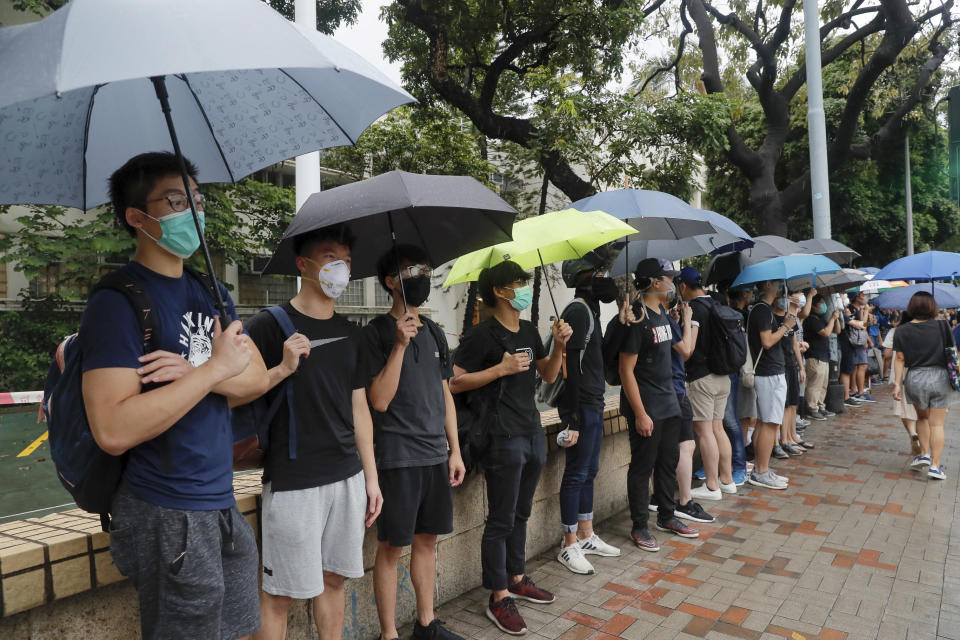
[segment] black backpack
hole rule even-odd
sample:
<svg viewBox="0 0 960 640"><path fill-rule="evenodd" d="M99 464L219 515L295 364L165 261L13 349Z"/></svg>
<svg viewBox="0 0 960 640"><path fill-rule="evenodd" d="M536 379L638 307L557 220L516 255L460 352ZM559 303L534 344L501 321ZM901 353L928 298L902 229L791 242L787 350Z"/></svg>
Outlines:
<svg viewBox="0 0 960 640"><path fill-rule="evenodd" d="M707 300L699 298L691 302L699 302L707 307L709 311L709 326L711 341L708 347L707 360L707 365L710 372L719 375L728 375L738 372L746 361L747 353L746 331L742 314L731 307L722 304L712 299Z"/></svg>
<svg viewBox="0 0 960 640"><path fill-rule="evenodd" d="M51 455L59 479L80 509L100 515L102 529L109 532L110 512L113 497L120 484L128 453L117 456L110 455L99 447L92 434L85 409L82 393L82 354L76 333L64 339L57 349L45 379L42 409L47 421ZM124 295L134 309L138 321L145 355L153 350L151 338L156 327L152 311L152 302L139 282L123 271L115 271L106 275L94 286L89 295L103 289L114 290ZM184 269L208 288L210 284L209 277L184 265Z"/></svg>
<svg viewBox="0 0 960 640"><path fill-rule="evenodd" d="M499 406L504 390L504 379L500 378L494 382L474 390L453 394L457 415L458 438L461 450L461 456L468 473L478 467L489 447L491 431L494 431L499 419ZM511 351L508 346L493 332L494 339L504 352Z"/></svg>

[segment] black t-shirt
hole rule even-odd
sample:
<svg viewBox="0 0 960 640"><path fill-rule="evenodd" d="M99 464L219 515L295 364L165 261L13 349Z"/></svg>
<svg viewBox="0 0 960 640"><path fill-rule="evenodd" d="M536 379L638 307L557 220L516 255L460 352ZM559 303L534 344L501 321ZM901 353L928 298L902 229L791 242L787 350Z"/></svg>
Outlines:
<svg viewBox="0 0 960 640"><path fill-rule="evenodd" d="M712 338L710 324L710 306L714 301L707 295L691 300L692 320L699 323L697 338L694 351L685 364L688 383L711 374L708 364L709 356L709 348Z"/></svg>
<svg viewBox="0 0 960 640"><path fill-rule="evenodd" d="M750 355L756 362L762 348L762 343L759 334L766 329L776 333L780 326L780 319L773 312L771 306L763 302L758 302L749 313L748 328L748 336ZM755 376L771 376L785 373L785 366L782 346L779 342L768 349L764 349L755 370Z"/></svg>
<svg viewBox="0 0 960 640"><path fill-rule="evenodd" d="M672 367L671 356L673 340L673 332L667 312L661 307L659 314L646 307L644 320L630 326L630 330L621 349L621 353L638 354L634 372L646 413L654 420L660 420L680 415L680 410L672 380ZM631 410L630 406L625 394L621 393L621 407Z"/></svg>
<svg viewBox="0 0 960 640"><path fill-rule="evenodd" d="M807 358L815 359L824 362L829 361L829 338L820 334L820 331L826 328L827 324L819 314L812 314L805 319L803 325L805 341L809 344L808 350L805 354Z"/></svg>
<svg viewBox="0 0 960 640"><path fill-rule="evenodd" d="M437 343L429 327L424 324L419 327L418 334L405 349L397 390L386 411L381 413L371 408L374 425L374 441L377 466L383 469L434 465L446 461L448 448L445 430L446 408L442 382L452 377L452 365L448 359L445 367L441 355L446 352L446 346ZM370 373L374 377L383 369L396 341L396 319L388 313L372 319L363 330Z"/></svg>
<svg viewBox="0 0 960 640"><path fill-rule="evenodd" d="M599 317L585 303L575 300L564 311L560 316L572 327L573 333L567 344L567 351L582 350L583 356L580 362L579 395L579 404L580 408L601 409L604 403L605 382L603 373L602 330ZM573 402L565 392L560 397L557 405L561 415L572 410ZM593 315L593 332L590 336L586 335L590 325L590 315ZM568 358L567 367L577 365Z"/></svg>
<svg viewBox="0 0 960 640"><path fill-rule="evenodd" d="M499 364L502 360L504 352L516 353L525 351L530 358L530 368L525 372L503 377L491 384L503 384L498 410L502 435L529 435L541 429L540 413L536 405L536 362L548 355L535 325L522 319L518 331L514 333L502 325L494 316L471 328L463 337L455 353L454 364L468 372L477 372Z"/></svg>
<svg viewBox="0 0 960 640"><path fill-rule="evenodd" d="M944 348L953 344L944 344L944 333L949 332L940 321L931 320L923 322L910 322L898 326L893 338L894 350L904 353L904 363L907 368L930 366L946 367Z"/></svg>
<svg viewBox="0 0 960 640"><path fill-rule="evenodd" d="M794 350L795 330L791 330L781 338L780 343L783 353L785 366L795 367L798 365ZM777 319L781 325L786 315L776 315Z"/></svg>
<svg viewBox="0 0 960 640"><path fill-rule="evenodd" d="M271 483L274 491L304 489L331 484L355 475L362 469L356 445L353 421L352 392L367 387L369 379L360 327L336 313L330 319L322 320L303 315L287 302L283 306L297 331L312 341L310 355L302 361L297 371L286 384L294 384L294 410L296 418L296 459L289 459L289 416L284 402L271 423L269 448L264 464L263 481ZM262 355L267 369L282 363L284 335L278 324L268 312L262 311L247 321L246 329ZM283 387L279 384L266 394L269 403Z"/></svg>

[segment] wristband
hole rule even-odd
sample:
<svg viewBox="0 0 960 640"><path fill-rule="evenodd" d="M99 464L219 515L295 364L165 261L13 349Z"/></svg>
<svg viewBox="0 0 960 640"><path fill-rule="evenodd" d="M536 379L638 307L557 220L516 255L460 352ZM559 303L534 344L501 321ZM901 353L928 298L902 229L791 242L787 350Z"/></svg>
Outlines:
<svg viewBox="0 0 960 640"><path fill-rule="evenodd" d="M693 320L691 320L691 326L694 327L699 327L700 325L699 321Z"/></svg>

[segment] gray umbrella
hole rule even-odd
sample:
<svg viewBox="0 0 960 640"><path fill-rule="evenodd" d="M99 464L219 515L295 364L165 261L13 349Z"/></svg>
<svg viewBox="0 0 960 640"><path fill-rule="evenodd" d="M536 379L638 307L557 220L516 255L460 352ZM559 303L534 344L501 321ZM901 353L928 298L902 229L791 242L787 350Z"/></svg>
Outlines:
<svg viewBox="0 0 960 640"><path fill-rule="evenodd" d="M849 264L861 255L851 248L833 239L809 239L798 242L798 244L803 247L806 253L823 255L841 264Z"/></svg>
<svg viewBox="0 0 960 640"><path fill-rule="evenodd" d="M426 251L434 267L474 250L510 240L512 227L517 212L496 194L472 177L415 174L402 171L391 171L366 180L341 186L311 195L291 222L264 273L300 275L295 263L294 240L300 234L342 222L356 238L352 255L352 279L375 276L377 260L393 247L395 242L417 245Z"/></svg>
<svg viewBox="0 0 960 640"><path fill-rule="evenodd" d="M753 237L755 243L753 247L742 251L724 254L715 257L708 266L706 276L706 283L711 284L733 281L744 267L777 257L795 254L811 254L796 242L783 237L771 235Z"/></svg>
<svg viewBox="0 0 960 640"><path fill-rule="evenodd" d="M825 293L839 292L868 281L870 277L867 273L856 269L844 268L838 273L823 274L816 276L815 285L818 290ZM810 277L806 277L795 280L791 280L787 283L789 290L793 291L807 289L811 284Z"/></svg>
<svg viewBox="0 0 960 640"><path fill-rule="evenodd" d="M709 254L726 245L734 245L745 240L721 229L714 234L708 234L672 240L648 240L630 241L628 246L618 255L611 268L610 273L611 277L619 277L635 270L638 263L642 260L648 258L661 258L671 260L679 260L690 257ZM627 263L629 257L629 270Z"/></svg>
<svg viewBox="0 0 960 640"><path fill-rule="evenodd" d="M57 204L85 209L108 201L107 178L128 159L143 152L169 150L199 166L199 182L232 182L273 163L319 149L353 143L363 130L384 112L414 99L354 53L325 35L298 27L258 0L73 0L38 23L0 30L0 184L0 204ZM209 273L214 272L196 210L192 211ZM181 174L189 190L186 168L181 162ZM212 289L222 310L218 286Z"/></svg>

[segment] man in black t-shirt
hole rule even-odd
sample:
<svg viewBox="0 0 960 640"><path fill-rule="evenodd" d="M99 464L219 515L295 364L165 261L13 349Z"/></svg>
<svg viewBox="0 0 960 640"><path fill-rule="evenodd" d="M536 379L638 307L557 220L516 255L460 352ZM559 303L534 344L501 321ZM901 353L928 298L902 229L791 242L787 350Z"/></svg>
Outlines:
<svg viewBox="0 0 960 640"><path fill-rule="evenodd" d="M696 538L699 532L683 524L674 514L675 504L674 495L677 489L676 468L679 457L679 438L681 423L681 411L672 381L672 328L664 305L668 293L674 289L672 279L677 273L667 261L649 257L639 262L634 274L635 284L642 296L637 321L631 324L625 340L620 349L618 366L621 383L621 413L627 419L631 450L631 460L628 471L628 498L632 522L631 538L638 547L647 551L659 551L659 543L648 531L649 482L651 471L654 475L654 495L657 506L657 528L683 537Z"/></svg>
<svg viewBox="0 0 960 640"><path fill-rule="evenodd" d="M576 574L593 574L595 569L584 555L589 554L611 557L620 556L620 550L604 542L593 530L593 483L599 469L599 456L603 435L603 419L605 383L603 370L602 333L600 319L600 303L615 302L618 293L616 283L607 276L603 259L593 251L582 259L564 261L561 272L566 285L575 289L575 298L560 315L572 327L572 335L566 346L566 380L557 404L561 421L568 435L565 453L566 460L559 495L564 540L558 556L558 561Z"/></svg>
<svg viewBox="0 0 960 640"><path fill-rule="evenodd" d="M530 305L532 297L528 274L516 263L508 260L481 272L478 287L484 304L493 309L493 315L466 332L456 352L453 378L450 383L452 393L481 393L495 403L488 444L482 460L487 487L488 514L481 544L482 585L492 591L485 614L503 631L514 635L525 633L526 625L516 606L514 597L541 604L554 602L554 595L536 586L525 573L526 524L531 512L534 494L546 459L546 443L535 399L537 372L547 382L553 382L560 373L563 350L573 330L560 318L553 326L553 352L548 356L536 327L528 321L520 319L520 313Z"/></svg>
<svg viewBox="0 0 960 640"><path fill-rule="evenodd" d="M711 373L709 364L711 347L716 337L712 334L710 319L712 305L716 304L703 288L701 274L694 267L684 267L677 278L678 290L684 301L690 304L693 311L692 330L695 337L695 350L686 363L688 397L693 410L694 427L705 471L705 483L691 492L693 499L712 500L721 500L723 493L735 494L737 489L732 477L731 446L723 427L723 419L731 384L729 376Z"/></svg>
<svg viewBox="0 0 960 640"><path fill-rule="evenodd" d="M263 354L272 387L267 399L284 392L279 383L293 384L293 417L282 407L270 425L270 444L264 464L262 518L262 584L261 611L264 633L272 637L282 637L292 599L312 599L318 635L325 640L337 640L342 634L345 607L344 578L362 578L364 528L372 525L381 511L382 501L373 449L373 429L365 388L370 383L361 329L335 312L335 300L349 284L352 238L344 227L337 225L299 235L295 240L296 263L302 279L302 290L283 307L298 332L285 340L283 332L271 314L265 311L251 318L245 327Z"/></svg>
<svg viewBox="0 0 960 640"><path fill-rule="evenodd" d="M766 281L757 285L762 299L749 311L747 328L749 352L748 357L754 361L755 376L754 389L756 397L757 425L754 437L755 467L748 480L753 485L777 490L787 489L787 479L775 474L769 467L770 459L783 418L787 391L783 349L780 343L781 339L796 326L796 317L788 315L781 322L774 313L773 304L783 311L790 306L784 285L778 281Z"/></svg>
<svg viewBox="0 0 960 640"><path fill-rule="evenodd" d="M453 487L460 485L465 473L458 440L455 407L447 382L452 375L449 349L440 327L418 312L430 294L432 272L426 252L413 245L400 245L382 256L377 265L379 283L392 295L393 303L390 312L373 318L363 330L372 379L367 389L373 412L375 453L384 506L378 521L378 546L374 568L374 591L383 639L398 638L396 621L397 565L404 547L411 546L410 573L417 601L417 611L412 640L464 640L446 628L434 616L437 536L453 532Z"/></svg>
<svg viewBox="0 0 960 640"><path fill-rule="evenodd" d="M839 331L839 310L834 310L832 314L827 315L828 308L827 301L818 293L813 296L810 315L803 321L804 338L810 346L805 354L806 381L805 394L808 418L814 420L822 420L835 414L826 409L825 398L829 380L829 336Z"/></svg>

